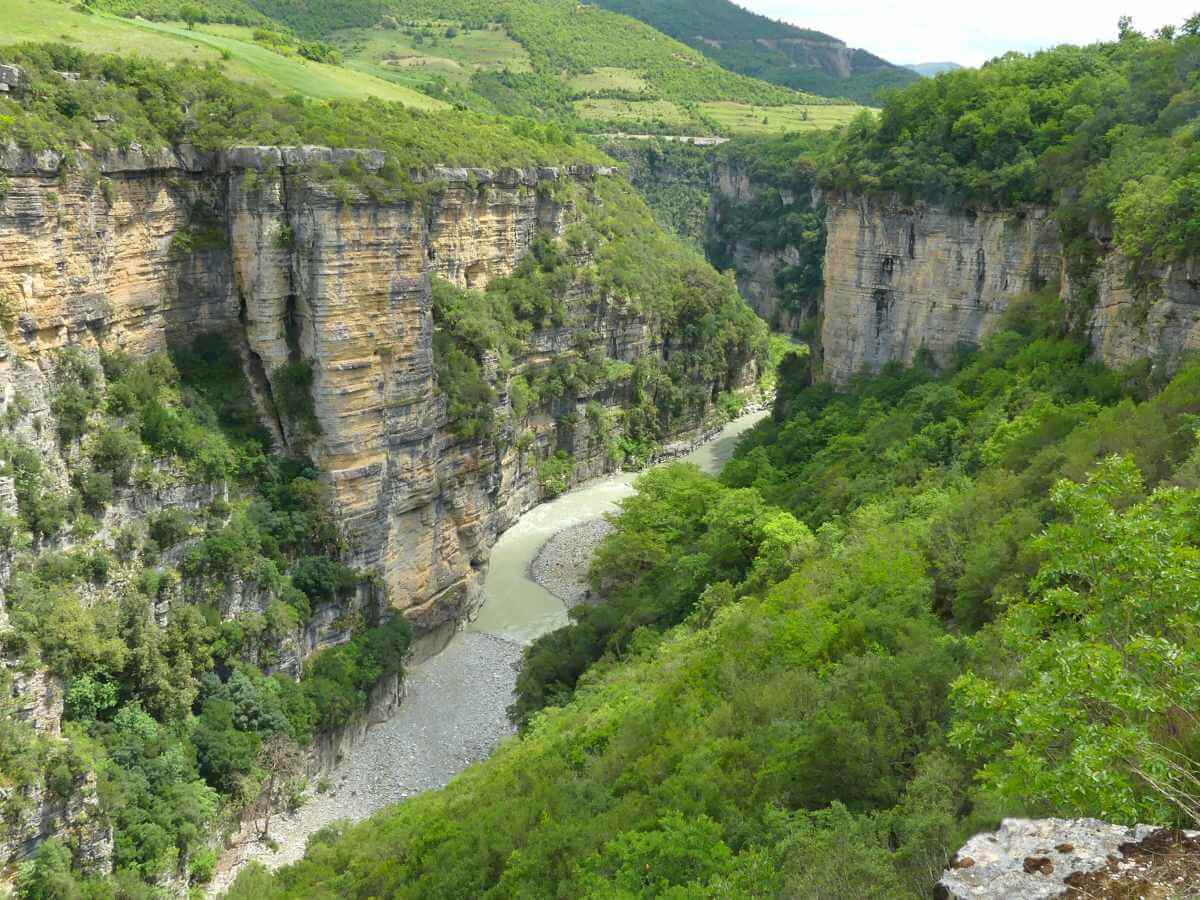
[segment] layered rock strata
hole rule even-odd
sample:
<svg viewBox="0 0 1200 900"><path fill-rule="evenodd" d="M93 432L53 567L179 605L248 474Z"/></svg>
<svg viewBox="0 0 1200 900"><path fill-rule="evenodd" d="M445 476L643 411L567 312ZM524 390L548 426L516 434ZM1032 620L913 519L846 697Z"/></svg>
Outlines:
<svg viewBox="0 0 1200 900"><path fill-rule="evenodd" d="M922 352L944 366L960 348L977 346L997 325L1013 299L1053 284L1060 288L1066 323L1068 305L1079 308L1082 291L1068 276L1058 224L1048 209L1033 207L1005 211L957 210L935 205L887 202L843 195L828 198L821 341L824 377L842 383L860 371L876 372L889 363L912 364ZM1095 301L1087 303L1074 327L1082 328L1106 365L1119 366L1142 358L1171 367L1187 352L1200 348L1200 281L1194 261L1167 266L1140 279L1133 279L1129 262L1113 247L1103 254L1095 278Z"/></svg>

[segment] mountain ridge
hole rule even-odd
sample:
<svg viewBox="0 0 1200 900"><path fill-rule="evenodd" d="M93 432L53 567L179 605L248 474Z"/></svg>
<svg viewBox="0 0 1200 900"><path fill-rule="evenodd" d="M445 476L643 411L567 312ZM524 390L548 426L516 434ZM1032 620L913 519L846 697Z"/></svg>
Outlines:
<svg viewBox="0 0 1200 900"><path fill-rule="evenodd" d="M728 69L796 89L831 97L846 97L869 105L882 89L901 87L915 80L906 69L863 49L849 47L844 41L825 33L765 17L728 0L596 0L599 6L637 18L700 51Z"/></svg>

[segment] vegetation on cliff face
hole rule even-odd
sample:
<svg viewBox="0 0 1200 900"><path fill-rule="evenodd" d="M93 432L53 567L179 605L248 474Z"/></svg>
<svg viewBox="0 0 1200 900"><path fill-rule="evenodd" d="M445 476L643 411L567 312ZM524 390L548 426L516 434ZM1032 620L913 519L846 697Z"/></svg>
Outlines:
<svg viewBox="0 0 1200 900"><path fill-rule="evenodd" d="M662 441L685 426L700 424L712 410L715 397L739 387L744 368L752 363L761 368L768 356L766 328L743 303L731 281L715 272L696 251L658 227L645 204L623 182L601 178L588 194L577 188L578 217L561 241L542 234L511 276L491 281L485 291L463 291L444 281L434 282L435 354L440 389L446 394L452 427L462 436L500 438L502 428L519 432L532 414L575 415L578 403L607 401L615 407L597 424L610 458L617 463L644 461ZM585 341L547 365L525 365L531 337L569 324L577 329L616 326L634 315L650 323L663 336L664 350L630 359L611 356L600 341ZM512 421L498 421L495 412L498 392L512 396Z"/></svg>
<svg viewBox="0 0 1200 900"><path fill-rule="evenodd" d="M706 245L707 257L721 271L736 263L738 249L761 255L788 254L787 263L775 266L773 289L778 298L778 309L800 323L800 336L809 338L816 325L818 304L822 287L825 246L825 206L817 190L820 161L832 141L829 132L811 132L771 138L743 138L722 146L717 153L718 164L733 177L746 178L751 194L737 199L719 196L711 212L711 230Z"/></svg>
<svg viewBox="0 0 1200 900"><path fill-rule="evenodd" d="M1200 501L1196 433L1200 370L1190 366L1164 387L1147 379L1145 368L1113 373L1088 360L1087 345L1060 334L1053 294L1019 303L986 346L940 377L921 367L859 380L844 391L808 384L807 364L785 361L775 415L745 441L719 481L684 465L652 471L622 508L592 570L605 604L576 611L574 624L537 642L527 654L517 708L524 734L442 789L357 824L316 835L304 861L275 875L248 870L234 887L233 897L438 896L923 897L966 832L1012 814L1102 815L1121 821L1182 822L1196 812L1173 802L1194 784L1200 748L1186 711L1196 704Z"/></svg>
<svg viewBox="0 0 1200 900"><path fill-rule="evenodd" d="M1134 260L1164 260L1195 252L1200 246L1197 215L1197 160L1194 116L1200 97L1194 76L1200 63L1200 18L1193 17L1180 28L1166 27L1148 37L1123 24L1119 40L1087 47L1065 46L1029 56L1012 53L977 70L956 71L923 81L889 97L878 117L864 116L845 130L830 161L825 183L838 190L948 201L957 205L1009 208L1025 203L1055 204L1069 241L1086 239L1089 229L1102 239L1110 229L1114 242Z"/></svg>
<svg viewBox="0 0 1200 900"><path fill-rule="evenodd" d="M257 808L268 764L263 749L274 740L301 746L362 710L379 678L398 672L409 640L403 619L379 619L371 580L341 564L342 542L309 461L271 455L271 437L261 428L238 357L225 339L209 335L169 357L161 353L139 363L117 352L92 359L73 347L58 354L49 421L40 421L16 400L0 434L0 472L15 479L19 514L1 524L2 553L12 566L5 590L0 645L17 672L34 673L43 667L64 686L64 742L35 732L5 711L0 771L5 822L19 829L37 791L75 801L94 773L98 821L113 824L115 874L104 878L72 874L70 846L51 840L20 873L20 896L151 896L154 882L201 883L211 877L215 858L210 836ZM313 656L301 671L302 635L316 613L333 608L353 610L334 632L312 631L325 639L350 638ZM161 497L146 516L134 505L138 498ZM347 602L363 591L364 603Z"/></svg>

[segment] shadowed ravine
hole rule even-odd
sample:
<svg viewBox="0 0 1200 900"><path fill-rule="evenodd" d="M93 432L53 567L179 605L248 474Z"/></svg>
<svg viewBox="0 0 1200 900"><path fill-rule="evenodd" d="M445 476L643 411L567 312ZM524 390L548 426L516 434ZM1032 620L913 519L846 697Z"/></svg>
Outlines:
<svg viewBox="0 0 1200 900"><path fill-rule="evenodd" d="M499 742L514 732L505 712L512 699L522 646L567 622L566 604L530 578L530 566L545 542L560 531L601 517L632 492L636 474L626 473L592 482L532 510L502 536L493 549L484 588L486 601L472 623L453 637L443 652L408 669L405 698L395 716L374 728L327 779L329 787L323 794L311 788L305 805L294 814L279 816L271 827L278 851L259 843L239 844L227 853L210 889L215 894L226 890L242 865L254 859L274 869L301 858L309 834L341 818L362 819L387 805L442 786L467 765L487 757ZM755 411L729 424L715 437L682 458L715 474L731 456L739 436L767 414Z"/></svg>

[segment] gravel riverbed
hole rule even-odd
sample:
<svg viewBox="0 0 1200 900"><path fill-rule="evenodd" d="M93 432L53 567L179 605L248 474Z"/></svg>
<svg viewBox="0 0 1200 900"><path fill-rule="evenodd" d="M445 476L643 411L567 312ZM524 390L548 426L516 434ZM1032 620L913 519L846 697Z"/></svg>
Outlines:
<svg viewBox="0 0 1200 900"><path fill-rule="evenodd" d="M589 592L588 571L593 557L600 544L614 529L604 518L597 518L559 531L543 545L530 565L530 578L571 607L586 601Z"/></svg>
<svg viewBox="0 0 1200 900"><path fill-rule="evenodd" d="M457 634L442 653L407 670L406 695L392 719L370 728L362 742L349 751L347 758L328 778L330 789L320 794L310 785L307 801L295 814L279 814L271 825L272 838L280 845L277 852L258 842L242 843L228 851L209 889L214 895L227 889L243 865L254 859L273 869L300 859L310 834L339 819L361 820L385 806L445 785L464 768L489 756L498 744L514 732L505 712L512 701L522 646L489 634L466 632Z"/></svg>
<svg viewBox="0 0 1200 900"><path fill-rule="evenodd" d="M300 859L310 834L339 819L358 821L388 805L443 786L466 767L485 758L514 731L507 718L507 707L512 703L523 642L558 624L558 619L535 605L531 611L513 607L488 626L457 633L442 653L407 670L405 698L392 718L369 729L362 741L348 751L346 760L326 778L330 788L321 794L311 786L305 804L296 813L276 815L271 828L277 851L250 839L237 844L223 855L216 877L209 886L210 897L227 889L243 865L255 860L273 869ZM514 597L519 600L532 578L549 596L544 599L553 606L554 597L571 607L587 599L587 572L596 549L612 529L601 515L630 490L627 480L606 479L554 502L573 501L572 505L554 512L549 526L531 521L534 536L556 522L580 522L553 533L539 548L528 536L511 548L514 578L501 582L500 596L511 607ZM685 456L706 471L718 471L733 449L739 434L763 416L747 415L718 435L705 435L706 440L670 448L665 457ZM513 641L493 632L515 632Z"/></svg>

